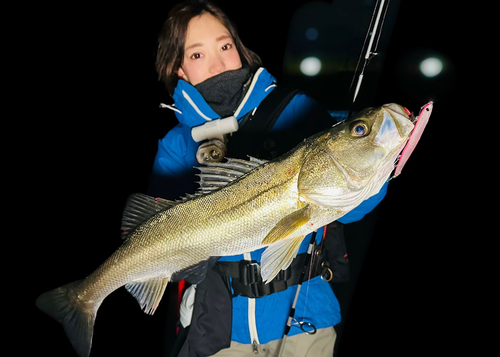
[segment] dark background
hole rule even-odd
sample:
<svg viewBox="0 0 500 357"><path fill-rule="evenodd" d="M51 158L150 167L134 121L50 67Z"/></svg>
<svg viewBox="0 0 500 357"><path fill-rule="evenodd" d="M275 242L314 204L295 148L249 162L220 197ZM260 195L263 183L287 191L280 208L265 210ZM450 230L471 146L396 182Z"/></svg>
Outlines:
<svg viewBox="0 0 500 357"><path fill-rule="evenodd" d="M22 340L14 345L15 355L32 355L36 352L54 356L74 356L71 347L59 325L36 309L34 302L38 294L88 275L120 245L120 224L123 205L127 196L135 192L145 192L158 141L175 123L172 116L158 109L159 102L172 102L155 76L154 61L157 32L173 2L145 1L140 3L94 4L79 2L63 5L40 5L29 9L30 15L20 19L20 66L13 70L19 76L17 97L23 102L18 108L21 135L11 150L18 154L14 193L20 206L16 216L20 219L18 232L19 252L29 251L29 280L21 289L26 300L22 319L17 317L13 335ZM464 55L455 31L458 25L468 27L461 19L459 5L426 1L402 1L396 14L392 14L393 28L382 53L369 64L375 68L367 77L360 104L375 105L396 101L415 112L431 99L435 108L423 137L400 177L391 182L387 196L381 205L377 226L368 251L346 325L340 357L358 355L366 349L392 356L425 354L442 356L453 344L445 332L456 324L457 310L449 305L450 298L459 288L454 277L457 267L453 258L455 236L449 233L449 227L455 224L446 216L451 196L445 180L455 163L452 158L442 159L449 150L451 124L455 122L457 109L466 105L462 94L466 82L462 65ZM134 299L122 288L105 299L98 313L91 356L161 356L167 303L165 298L153 317L143 314ZM295 11L307 1L218 1L238 26L243 42L262 57L265 67L282 82L291 85L308 85L283 70L290 22ZM344 109L351 73L337 82L331 79L310 88L321 88L315 95L331 109ZM415 69L422 53L437 54L449 61L442 78L425 81ZM343 9L341 0L332 2ZM332 101L326 99L330 90Z"/></svg>

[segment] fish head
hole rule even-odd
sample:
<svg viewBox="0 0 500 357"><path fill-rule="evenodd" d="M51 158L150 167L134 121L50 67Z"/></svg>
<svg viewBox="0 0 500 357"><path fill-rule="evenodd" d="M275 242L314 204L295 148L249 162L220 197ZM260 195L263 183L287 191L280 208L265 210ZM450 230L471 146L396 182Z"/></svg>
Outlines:
<svg viewBox="0 0 500 357"><path fill-rule="evenodd" d="M309 142L310 148L304 162L299 176L298 187L300 196L307 201L331 208L340 209L353 208L364 200L377 193L389 177L394 168L394 164L399 154L404 147L414 127L411 117L405 108L394 103L375 108L368 108L315 137Z"/></svg>

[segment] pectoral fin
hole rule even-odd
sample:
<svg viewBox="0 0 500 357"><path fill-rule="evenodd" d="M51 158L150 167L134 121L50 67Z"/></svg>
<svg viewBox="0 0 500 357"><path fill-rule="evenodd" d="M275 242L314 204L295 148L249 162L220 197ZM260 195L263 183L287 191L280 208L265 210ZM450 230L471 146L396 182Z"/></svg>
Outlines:
<svg viewBox="0 0 500 357"><path fill-rule="evenodd" d="M144 312L151 315L153 314L158 306L166 288L168 282L168 278L161 279L155 279L142 282L137 282L124 285L126 289L136 298Z"/></svg>
<svg viewBox="0 0 500 357"><path fill-rule="evenodd" d="M269 245L263 253L261 263L261 274L264 282L272 280L282 269L288 268L297 253L304 236L300 234L297 235L297 231L307 223L310 219L311 215L309 207L305 206L280 220L264 239L262 244Z"/></svg>
<svg viewBox="0 0 500 357"><path fill-rule="evenodd" d="M292 235L298 229L308 222L311 216L310 211L308 206L306 206L301 209L292 213L280 220L272 230L268 234L261 243L264 245L272 244Z"/></svg>

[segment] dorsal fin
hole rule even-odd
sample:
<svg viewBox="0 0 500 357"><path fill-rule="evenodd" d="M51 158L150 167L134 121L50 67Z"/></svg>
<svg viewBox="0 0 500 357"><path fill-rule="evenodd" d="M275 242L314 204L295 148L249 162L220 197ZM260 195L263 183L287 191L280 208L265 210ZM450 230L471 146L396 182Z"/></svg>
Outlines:
<svg viewBox="0 0 500 357"><path fill-rule="evenodd" d="M262 160L249 156L250 160L246 160L230 158L226 158L226 162L210 162L205 165L207 166L199 167L194 167L202 172L196 175L201 179L197 182L200 186L198 190L198 193L204 194L223 187L259 166L267 162L267 160Z"/></svg>
<svg viewBox="0 0 500 357"><path fill-rule="evenodd" d="M126 239L129 234L137 227L148 219L160 212L176 205L178 203L160 198L155 198L141 193L137 193L129 196L125 205L122 221L122 238Z"/></svg>

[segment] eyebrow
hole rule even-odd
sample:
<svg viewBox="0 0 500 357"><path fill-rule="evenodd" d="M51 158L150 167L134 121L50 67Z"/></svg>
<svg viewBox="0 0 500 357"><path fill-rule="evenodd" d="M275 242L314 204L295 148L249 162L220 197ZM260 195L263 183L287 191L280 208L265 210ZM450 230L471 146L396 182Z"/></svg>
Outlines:
<svg viewBox="0 0 500 357"><path fill-rule="evenodd" d="M199 47L203 46L203 43L199 42L197 43L195 43L185 48L185 52L186 51L192 48ZM216 38L215 41L218 42L227 38L232 38L231 35L227 34L225 34Z"/></svg>

